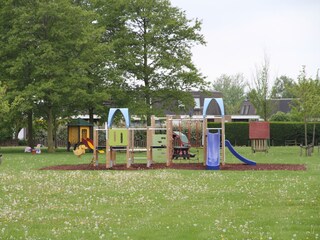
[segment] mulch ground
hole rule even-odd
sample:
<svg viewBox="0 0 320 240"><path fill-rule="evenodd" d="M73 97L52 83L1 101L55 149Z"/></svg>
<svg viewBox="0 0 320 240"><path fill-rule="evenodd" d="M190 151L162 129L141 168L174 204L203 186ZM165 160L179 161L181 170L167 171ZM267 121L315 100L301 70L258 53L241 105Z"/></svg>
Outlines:
<svg viewBox="0 0 320 240"><path fill-rule="evenodd" d="M167 167L165 163L157 163L148 168L145 164L134 164L129 168L126 167L126 164L118 164L114 166L110 169L107 169L105 164L99 164L98 166L94 166L89 164L67 165L62 165L52 166L41 168L41 170L110 170L144 170L165 169L169 169L192 170L204 170L207 168L201 163L175 163ZM234 164L228 163L220 166L220 170L245 171L253 170L257 171L264 170L269 170L302 171L306 171L306 165L296 164L260 164L254 165L238 164Z"/></svg>

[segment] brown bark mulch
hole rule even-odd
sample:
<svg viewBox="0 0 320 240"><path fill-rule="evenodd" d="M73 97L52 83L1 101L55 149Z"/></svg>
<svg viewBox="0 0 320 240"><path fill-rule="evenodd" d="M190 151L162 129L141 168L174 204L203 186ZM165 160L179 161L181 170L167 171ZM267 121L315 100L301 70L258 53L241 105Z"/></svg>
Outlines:
<svg viewBox="0 0 320 240"><path fill-rule="evenodd" d="M110 169L107 169L105 164L99 164L98 166L94 166L90 164L64 165L50 166L39 169L42 170L110 170L141 170L164 169L170 169L193 170L206 170L206 167L201 163L175 163L167 167L165 163L156 163L148 168L146 164L132 164L130 168L126 168L126 164L118 164L114 166ZM259 171L262 170L275 170L296 171L305 171L307 166L300 164L261 164L253 165L239 164L228 163L220 166L220 170L244 171L253 170Z"/></svg>

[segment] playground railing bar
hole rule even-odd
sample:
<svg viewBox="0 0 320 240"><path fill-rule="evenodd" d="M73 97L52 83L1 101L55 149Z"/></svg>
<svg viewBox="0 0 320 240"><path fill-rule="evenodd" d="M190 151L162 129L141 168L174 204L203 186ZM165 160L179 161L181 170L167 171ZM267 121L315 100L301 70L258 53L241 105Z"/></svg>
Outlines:
<svg viewBox="0 0 320 240"><path fill-rule="evenodd" d="M127 130L136 131L145 131L149 129L147 128L130 128Z"/></svg>
<svg viewBox="0 0 320 240"><path fill-rule="evenodd" d="M188 122L189 121L202 122L203 119L196 119L182 118L173 118L172 121L179 121Z"/></svg>
<svg viewBox="0 0 320 240"><path fill-rule="evenodd" d="M150 130L168 130L165 128L155 128L151 127L151 128L148 129Z"/></svg>
<svg viewBox="0 0 320 240"><path fill-rule="evenodd" d="M129 151L132 152L146 152L147 150L147 148L130 148Z"/></svg>
<svg viewBox="0 0 320 240"><path fill-rule="evenodd" d="M204 118L209 119L215 119L213 118L217 119L221 119L224 117L220 116L212 115L208 115Z"/></svg>

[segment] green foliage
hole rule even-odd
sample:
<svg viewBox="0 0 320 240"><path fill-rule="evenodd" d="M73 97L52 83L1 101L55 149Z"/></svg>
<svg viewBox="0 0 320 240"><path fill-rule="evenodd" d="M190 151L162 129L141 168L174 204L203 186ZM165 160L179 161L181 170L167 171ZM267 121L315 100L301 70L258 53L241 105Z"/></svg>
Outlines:
<svg viewBox="0 0 320 240"><path fill-rule="evenodd" d="M248 145L249 135L249 127L248 123L227 123L225 124L226 132L226 139L227 139L233 144L237 146L244 146Z"/></svg>
<svg viewBox="0 0 320 240"><path fill-rule="evenodd" d="M291 92L291 90L295 85L295 84L294 80L284 75L277 78L276 79L271 91L271 97L274 98L293 98L297 97Z"/></svg>
<svg viewBox="0 0 320 240"><path fill-rule="evenodd" d="M232 123L225 123L225 136L231 143L232 144L236 146L247 146L249 143L249 123L247 122L242 122L236 123L238 122L234 122ZM215 122L209 122L208 125L209 128L220 128L222 124Z"/></svg>
<svg viewBox="0 0 320 240"><path fill-rule="evenodd" d="M293 94L298 97L294 99L293 111L295 114L303 119L305 126L305 134L304 145L306 146L308 143L308 139L307 126L308 122L313 121L317 121L320 116L320 110L319 106L320 98L320 82L318 79L314 80L306 77L305 67L304 65L298 79L298 82L292 89Z"/></svg>
<svg viewBox="0 0 320 240"><path fill-rule="evenodd" d="M12 139L13 131L12 129L8 127L8 122L4 121L1 121L0 124L0 141L4 141Z"/></svg>
<svg viewBox="0 0 320 240"><path fill-rule="evenodd" d="M299 77L298 82L292 89L292 91L297 97L298 98L294 99L294 104L293 109L300 113L300 115L305 121L309 121L316 117L320 116L320 111L318 105L320 98L320 84L319 80L314 80L310 78L308 79L306 76L305 69L304 66Z"/></svg>
<svg viewBox="0 0 320 240"><path fill-rule="evenodd" d="M276 146L284 146L286 140L295 140L299 144L303 143L304 139L304 123L282 122L270 122L270 129L271 145ZM249 136L249 123L245 122L241 123L231 122L233 123L225 123L225 136L233 145L238 146L246 146L250 145ZM307 129L307 134L309 139L312 139L313 133L313 125L316 124L316 129L315 136L316 144L320 142L320 123L309 123ZM208 127L213 128L221 127L220 123L208 123Z"/></svg>
<svg viewBox="0 0 320 240"><path fill-rule="evenodd" d="M302 122L303 120L299 114L298 114L293 110L287 113L281 112L279 112L279 111L271 116L269 120L271 122Z"/></svg>
<svg viewBox="0 0 320 240"><path fill-rule="evenodd" d="M93 107L97 104L102 105L101 96L105 96L101 91L89 91L90 98L85 89L95 86L94 77L90 78L88 71L93 75L93 66L101 64L101 54L98 54L98 48L102 32L93 22L97 18L94 12L72 2L63 0L53 1L44 1L33 0L29 1L1 1L0 23L1 39L0 48L2 49L0 56L2 60L0 64L1 78L8 85L9 99L13 103L18 101L22 103L15 110L15 117L21 119L28 113L29 129L32 134L32 117L44 118L47 122L48 147L53 151L53 132L56 119L74 114L74 107L80 108L89 105Z"/></svg>
<svg viewBox="0 0 320 240"><path fill-rule="evenodd" d="M288 122L292 119L290 119L290 114L289 114L282 112L278 111L278 112L272 115L269 120L275 122Z"/></svg>
<svg viewBox="0 0 320 240"><path fill-rule="evenodd" d="M246 85L243 75L239 74L229 76L224 74L218 78L214 81L212 85L214 90L221 92L223 94L225 109L226 114L230 115L233 114L239 114L240 108L241 105L245 98L245 94L244 90Z"/></svg>
<svg viewBox="0 0 320 240"><path fill-rule="evenodd" d="M126 93L124 103L131 108L134 113L149 116L152 114L157 114L168 107L173 108L177 110L179 104L171 104L180 100L182 104L188 107L194 104L193 100L188 92L193 88L201 89L205 84L203 77L193 63L191 59L192 56L191 51L192 46L205 43L203 37L199 32L201 28L201 22L197 20L188 20L184 12L177 8L171 6L170 2L165 0L142 1L140 0L132 0L128 1L108 1L113 7L110 15L103 13L101 21L107 26L112 27L112 31L108 31L105 36L110 42L112 47L110 51L114 60L115 69L122 73L122 81L116 81L114 84L123 88ZM108 7L101 1L99 7Z"/></svg>
<svg viewBox="0 0 320 240"><path fill-rule="evenodd" d="M28 125L29 139L32 139L34 120L39 118L47 121L48 148L53 152L53 138L58 119L81 113L89 114L92 122L94 113L106 118L105 102L121 107L130 107L135 114L147 115L160 113L164 109L177 109L178 105L171 103L180 101L186 108L195 104L189 90L196 87L201 88L205 85L203 77L192 62L191 47L197 44L205 44L204 39L200 32L201 22L197 20L188 20L184 12L171 6L170 2L165 0L143 1L139 0L121 1L110 0L80 1L44 1L34 0L26 1L0 0L0 32L1 36L0 47L0 81L6 84L8 92L7 101L12 107L8 122L14 123L10 128L17 130ZM2 112L6 106L1 106Z"/></svg>
<svg viewBox="0 0 320 240"><path fill-rule="evenodd" d="M289 122L291 123L271 123L270 126L270 133L272 141L272 144L276 146L282 146L284 145L286 140L295 140L299 144L304 144L304 136L305 138L304 131L305 133L304 126L305 128L304 123L295 123ZM320 123L309 123L307 126L307 135L309 139L312 139L313 135L313 128L314 124L316 125L316 129L315 136L316 144L319 143L320 139Z"/></svg>
<svg viewBox="0 0 320 240"><path fill-rule="evenodd" d="M5 99L6 93L6 88L3 86L2 85L0 80L0 123L2 119L3 121L3 116L9 112L9 104L7 100Z"/></svg>
<svg viewBox="0 0 320 240"><path fill-rule="evenodd" d="M2 85L0 80L0 141L11 139L13 132L9 125L8 116L10 109L9 104L6 98L6 88L3 86Z"/></svg>
<svg viewBox="0 0 320 240"><path fill-rule="evenodd" d="M260 115L264 120L268 119L271 113L272 108L269 100L270 98L269 83L270 79L270 68L269 59L265 55L264 60L264 61L260 66L256 67L256 72L254 77L252 86L249 86L250 90L248 94L250 101L254 106L258 115Z"/></svg>

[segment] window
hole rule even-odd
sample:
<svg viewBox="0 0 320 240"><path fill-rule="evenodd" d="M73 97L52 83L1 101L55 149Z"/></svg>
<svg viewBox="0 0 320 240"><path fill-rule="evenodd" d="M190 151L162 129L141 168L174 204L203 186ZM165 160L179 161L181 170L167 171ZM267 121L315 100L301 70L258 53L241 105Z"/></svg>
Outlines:
<svg viewBox="0 0 320 240"><path fill-rule="evenodd" d="M244 115L245 109L245 105L243 105L241 109L241 110L240 114L243 115Z"/></svg>
<svg viewBox="0 0 320 240"><path fill-rule="evenodd" d="M241 109L241 110L240 114L243 115L248 115L249 114L250 106L251 105L243 105Z"/></svg>
<svg viewBox="0 0 320 240"><path fill-rule="evenodd" d="M250 105L245 106L247 107L245 113L245 115L248 115L249 114L250 106Z"/></svg>

